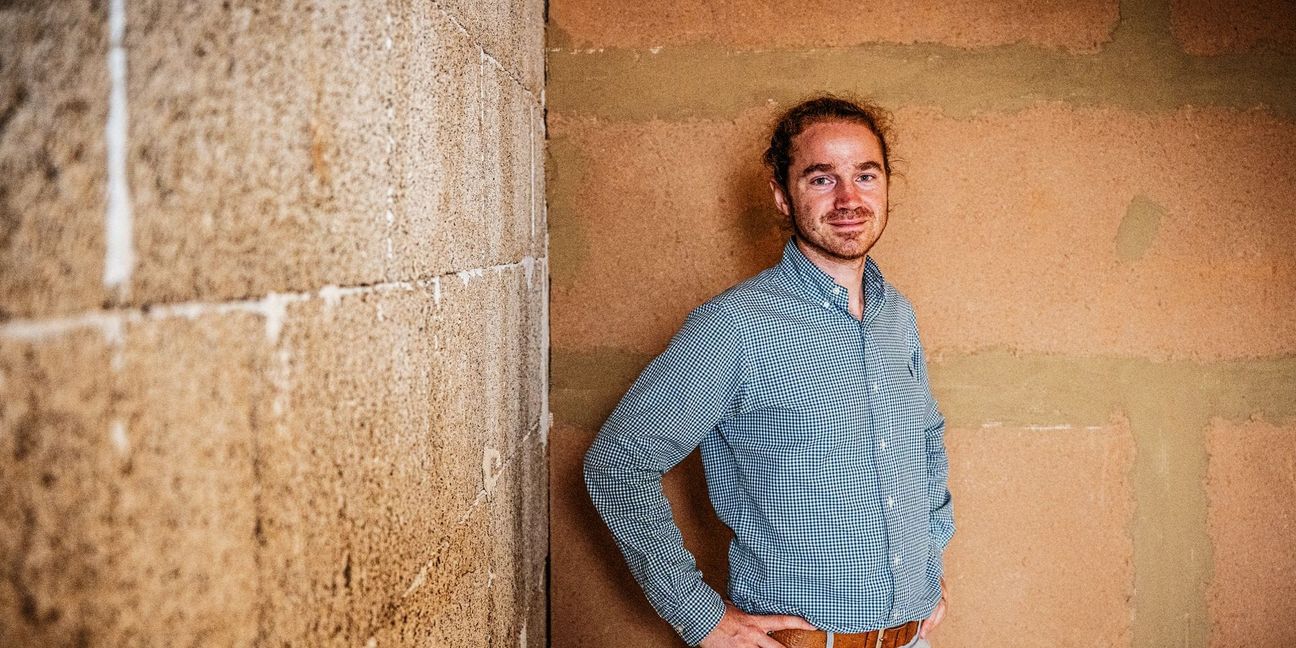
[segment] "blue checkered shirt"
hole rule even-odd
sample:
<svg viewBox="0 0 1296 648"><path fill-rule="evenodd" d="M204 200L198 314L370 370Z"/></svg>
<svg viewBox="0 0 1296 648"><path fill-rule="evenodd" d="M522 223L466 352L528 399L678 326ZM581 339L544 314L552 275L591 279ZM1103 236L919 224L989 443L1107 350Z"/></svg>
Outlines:
<svg viewBox="0 0 1296 648"><path fill-rule="evenodd" d="M661 485L662 475L700 446L710 498L719 518L735 533L730 545L729 598L749 613L798 615L825 631L858 632L927 617L939 601L943 551L954 531L942 417L932 396L912 306L868 259L864 276L865 310L861 321L849 314L846 291L811 263L790 240L780 263L694 309L667 349L647 366L603 426L585 457L584 474L591 497L653 607L692 646L716 626L725 610L720 594L704 583L693 556L686 550Z"/></svg>

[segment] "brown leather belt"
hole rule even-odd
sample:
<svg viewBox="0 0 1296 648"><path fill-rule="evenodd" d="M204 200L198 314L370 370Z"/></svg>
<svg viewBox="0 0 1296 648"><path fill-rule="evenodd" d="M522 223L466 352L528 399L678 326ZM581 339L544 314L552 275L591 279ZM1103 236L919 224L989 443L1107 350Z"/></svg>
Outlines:
<svg viewBox="0 0 1296 648"><path fill-rule="evenodd" d="M832 633L832 644L829 643L829 633L817 630L811 631L790 629L771 632L772 637L789 648L900 648L912 641L919 629L919 621L912 621L890 628L859 633Z"/></svg>

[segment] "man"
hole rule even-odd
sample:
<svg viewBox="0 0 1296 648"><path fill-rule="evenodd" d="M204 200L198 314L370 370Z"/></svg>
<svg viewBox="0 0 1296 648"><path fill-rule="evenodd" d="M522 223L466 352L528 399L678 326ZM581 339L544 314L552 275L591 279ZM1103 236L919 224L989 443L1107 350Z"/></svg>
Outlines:
<svg viewBox="0 0 1296 648"><path fill-rule="evenodd" d="M945 613L942 554L954 531L942 418L932 397L912 307L866 255L886 228L890 173L885 113L868 104L823 96L793 107L778 121L765 156L775 205L794 227L780 263L694 309L665 351L648 365L604 425L585 457L585 478L593 500L653 607L690 645L779 647L920 646ZM705 584L684 544L661 488L661 476L700 445L710 497L720 519L731 529L729 602Z"/></svg>

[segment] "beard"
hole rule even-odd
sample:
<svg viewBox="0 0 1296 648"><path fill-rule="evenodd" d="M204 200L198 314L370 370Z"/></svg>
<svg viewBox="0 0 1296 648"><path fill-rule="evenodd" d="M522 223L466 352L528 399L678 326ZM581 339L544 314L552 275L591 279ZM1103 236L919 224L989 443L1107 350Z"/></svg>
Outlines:
<svg viewBox="0 0 1296 648"><path fill-rule="evenodd" d="M799 241L828 257L842 261L856 261L867 256L876 239L869 241L861 241L860 236L866 236L868 232L859 232L848 238L838 238L821 235L818 231L807 231L803 228L795 206L790 206L790 219L794 234ZM861 206L854 209L840 209L830 212L821 218L820 222L827 224L845 220L876 219L876 215L871 208Z"/></svg>

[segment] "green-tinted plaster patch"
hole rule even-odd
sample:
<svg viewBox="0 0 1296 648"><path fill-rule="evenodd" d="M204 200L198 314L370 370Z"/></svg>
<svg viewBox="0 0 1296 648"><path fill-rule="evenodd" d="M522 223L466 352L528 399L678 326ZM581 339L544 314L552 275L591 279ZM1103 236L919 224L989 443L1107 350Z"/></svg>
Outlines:
<svg viewBox="0 0 1296 648"><path fill-rule="evenodd" d="M1085 427L1108 424L1118 414L1127 417L1136 448L1132 479L1136 510L1131 530L1135 561L1133 646L1205 646L1209 632L1206 590L1211 575L1212 549L1208 533L1205 483L1207 464L1205 433L1213 420L1245 421L1257 416L1281 424L1296 420L1296 358L1203 362L1163 362L1124 358L1079 358L1022 354L998 351L947 357L930 364L935 394L951 427L974 430L988 424L1042 427L1041 434L1070 434ZM584 351L554 350L552 407L559 420L584 429L596 429L651 357L607 348Z"/></svg>
<svg viewBox="0 0 1296 648"><path fill-rule="evenodd" d="M550 137L546 145L546 161L547 213L550 241L549 245L550 271L554 284L563 285L570 282L579 272L588 259L590 248L582 221L576 216L577 206L585 196L582 187L585 172L589 165L579 146L566 137L560 135Z"/></svg>
<svg viewBox="0 0 1296 648"><path fill-rule="evenodd" d="M553 351L550 359L551 409L557 421L592 431L599 427L640 372L651 359L649 355L604 348L581 351Z"/></svg>
<svg viewBox="0 0 1296 648"><path fill-rule="evenodd" d="M1131 202L1116 234L1116 254L1122 261L1131 262L1140 259L1155 240L1161 220L1165 213L1164 208L1144 195L1137 195Z"/></svg>
<svg viewBox="0 0 1296 648"><path fill-rule="evenodd" d="M1017 111L1046 100L1082 106L1110 106L1145 111L1175 110L1187 105L1248 109L1262 107L1286 118L1296 117L1296 57L1259 50L1245 55L1196 57L1183 53L1169 32L1167 2L1124 1L1112 41L1097 54L1083 55L1024 45L967 49L938 45L876 45L808 50L736 51L704 45L667 48L655 53L635 50L549 51L549 108L563 115L591 115L617 120L728 118L772 100L785 105L812 93L827 91L863 93L887 105L931 105L954 117Z"/></svg>

